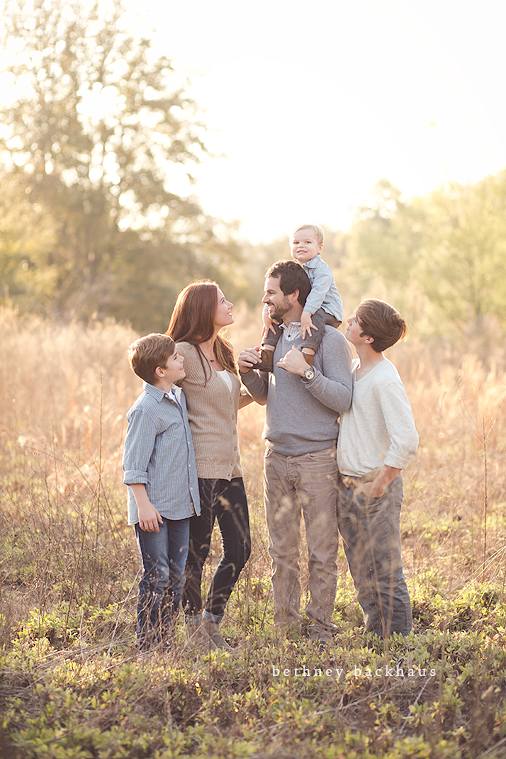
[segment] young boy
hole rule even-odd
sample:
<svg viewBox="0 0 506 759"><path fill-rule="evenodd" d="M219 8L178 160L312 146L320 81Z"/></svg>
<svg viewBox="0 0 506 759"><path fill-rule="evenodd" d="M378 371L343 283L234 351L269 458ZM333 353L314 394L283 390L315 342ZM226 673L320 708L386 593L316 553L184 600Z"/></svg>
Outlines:
<svg viewBox="0 0 506 759"><path fill-rule="evenodd" d="M350 409L341 416L337 450L337 464L341 476L338 482L338 523L350 569L364 617L366 631L372 631L381 637L387 637L393 632L408 635L412 625L411 603L402 568L400 534L400 514L403 495L402 471L416 452L418 436L404 386L394 365L382 353L406 334L406 321L392 306L381 300L367 299L359 305L354 316L348 319L346 338L355 347L358 357L352 364L353 395Z"/></svg>
<svg viewBox="0 0 506 759"><path fill-rule="evenodd" d="M184 585L184 574L189 542L189 521L193 514L201 514L195 457L183 392L172 383L185 377L183 358L176 353L174 341L166 335L150 334L135 341L129 348L130 367L144 382L144 390L127 413L128 424L123 458L124 484L128 485L128 525L134 525L143 568L143 573L139 583L137 611L137 646L142 653L159 645L163 651L169 650L173 623Z"/></svg>
<svg viewBox="0 0 506 759"><path fill-rule="evenodd" d="M343 304L337 289L331 269L321 258L324 242L324 230L316 224L304 224L295 229L291 238L291 255L302 267L308 275L311 283L311 291L307 299L301 319L301 335L303 339L301 350L308 364L312 365L314 356L322 340L326 324L337 328L343 321ZM262 338L261 364L257 364L254 368L273 372L273 354L281 333L281 327L269 317L268 309L265 307L262 315L264 326Z"/></svg>

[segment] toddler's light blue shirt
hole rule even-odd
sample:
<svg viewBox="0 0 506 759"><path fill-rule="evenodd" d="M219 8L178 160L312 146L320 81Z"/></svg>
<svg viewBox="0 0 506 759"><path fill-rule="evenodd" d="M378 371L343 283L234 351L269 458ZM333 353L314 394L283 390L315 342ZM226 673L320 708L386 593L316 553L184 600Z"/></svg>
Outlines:
<svg viewBox="0 0 506 759"><path fill-rule="evenodd" d="M344 313L342 300L336 286L331 268L326 262L322 260L320 255L316 255L313 259L302 265L310 280L312 288L303 310L313 314L321 307L328 313L334 316L337 320L342 322L344 317Z"/></svg>

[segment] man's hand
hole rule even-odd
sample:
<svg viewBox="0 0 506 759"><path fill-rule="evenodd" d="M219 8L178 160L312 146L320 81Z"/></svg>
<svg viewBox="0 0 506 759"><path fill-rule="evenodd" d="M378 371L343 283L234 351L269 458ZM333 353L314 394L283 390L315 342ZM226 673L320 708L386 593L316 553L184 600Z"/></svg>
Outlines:
<svg viewBox="0 0 506 759"><path fill-rule="evenodd" d="M318 331L318 328L314 326L311 319L312 315L309 311L303 311L301 317L301 333L302 339L305 339L307 332L311 338L312 334L311 329L314 329Z"/></svg>
<svg viewBox="0 0 506 759"><path fill-rule="evenodd" d="M163 520L159 512L151 503L147 495L145 485L140 483L130 485L133 492L137 506L139 521L139 526L143 531L154 532L159 532L158 524L162 524Z"/></svg>
<svg viewBox="0 0 506 759"><path fill-rule="evenodd" d="M260 347L256 346L255 348L244 349L241 353L238 358L238 364L239 370L243 375L251 370L256 364L261 362L261 351Z"/></svg>
<svg viewBox="0 0 506 759"><path fill-rule="evenodd" d="M290 373L301 376L304 374L305 370L309 368L309 366L304 357L301 351L294 347L277 363L277 366L284 369Z"/></svg>

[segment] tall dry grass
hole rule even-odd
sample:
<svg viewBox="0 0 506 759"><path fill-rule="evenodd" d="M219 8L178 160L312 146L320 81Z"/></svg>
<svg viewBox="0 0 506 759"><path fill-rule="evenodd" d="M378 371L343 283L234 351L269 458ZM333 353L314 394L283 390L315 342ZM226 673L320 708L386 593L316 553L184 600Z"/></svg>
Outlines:
<svg viewBox="0 0 506 759"><path fill-rule="evenodd" d="M4 625L8 628L34 606L45 611L56 601L67 600L70 607L84 600L99 600L106 605L116 599L123 577L129 578L138 570L124 527L121 458L125 411L138 390L138 383L125 364L125 348L135 336L128 328L110 323L92 325L87 329L78 324L58 325L33 318L19 319L14 311L5 309L0 312L0 347L2 358L0 366L0 462L2 474L2 496L0 510L0 575L2 582L0 589Z"/></svg>
<svg viewBox="0 0 506 759"><path fill-rule="evenodd" d="M434 350L412 339L389 352L404 379L420 435L420 448L406 473L402 523L405 567L413 598L415 635L382 644L361 630L361 618L342 553L335 619L339 629L329 650L321 653L308 640L286 641L273 630L266 531L262 510L263 409L253 404L240 412L240 433L245 480L250 502L253 552L230 601L222 628L233 644L249 639L236 655L202 657L184 649L182 629L177 629L173 656L134 662L135 599L139 562L131 528L127 528L121 461L126 412L142 387L127 365L126 349L135 336L129 328L116 324L59 325L0 312L0 710L0 755L16 757L127 756L319 757L453 757L502 756L506 732L504 673L506 617L504 586L505 504L504 364L442 349ZM240 311L229 335L237 349L258 343L258 315ZM343 677L277 677L272 668L301 667L344 667ZM386 673L388 667L435 667L433 675L362 677L368 667ZM204 582L221 552L217 535Z"/></svg>
<svg viewBox="0 0 506 759"><path fill-rule="evenodd" d="M21 319L11 309L0 312L0 459L1 467L0 538L0 601L7 628L26 615L31 607L48 608L56 601L66 600L70 607L87 599L102 604L122 602L132 593L138 568L137 550L130 530L125 527L125 498L121 467L126 412L141 390L141 383L129 369L125 350L136 336L130 328L110 322L86 327L79 324L60 325L33 318ZM412 588L428 578L434 589L457 593L473 579L504 581L504 557L506 488L503 471L506 452L505 366L487 366L471 354L456 356L442 350L437 353L412 338L388 352L404 379L420 436L420 447L405 476L405 498L402 523L405 569ZM244 579L246 589L255 597L255 584L267 582L269 571L267 540L261 506L264 409L252 404L240 413L241 450L252 515L254 548ZM229 335L237 350L258 343L259 315L240 310ZM340 555L341 574L347 573L344 557ZM219 543L214 544L214 561L219 556Z"/></svg>

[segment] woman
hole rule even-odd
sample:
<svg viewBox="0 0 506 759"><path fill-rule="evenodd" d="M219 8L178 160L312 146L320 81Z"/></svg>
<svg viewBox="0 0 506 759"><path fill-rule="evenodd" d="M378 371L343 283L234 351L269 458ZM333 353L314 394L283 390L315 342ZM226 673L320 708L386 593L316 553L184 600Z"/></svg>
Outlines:
<svg viewBox="0 0 506 759"><path fill-rule="evenodd" d="M178 296L167 333L177 344L177 350L184 358L186 377L180 382L186 397L188 414L195 449L201 506L201 517L193 516L190 521L190 541L186 572L186 582L182 599L189 642L199 648L232 650L223 637L219 629L226 604L251 551L248 508L241 468L237 428L237 410L246 403L241 399L238 372L230 343L219 333L225 327L233 323L232 306L215 282L201 281L187 286ZM221 531L223 554L210 586L205 606L202 612L201 583L203 565L209 553L212 531L216 519Z"/></svg>

